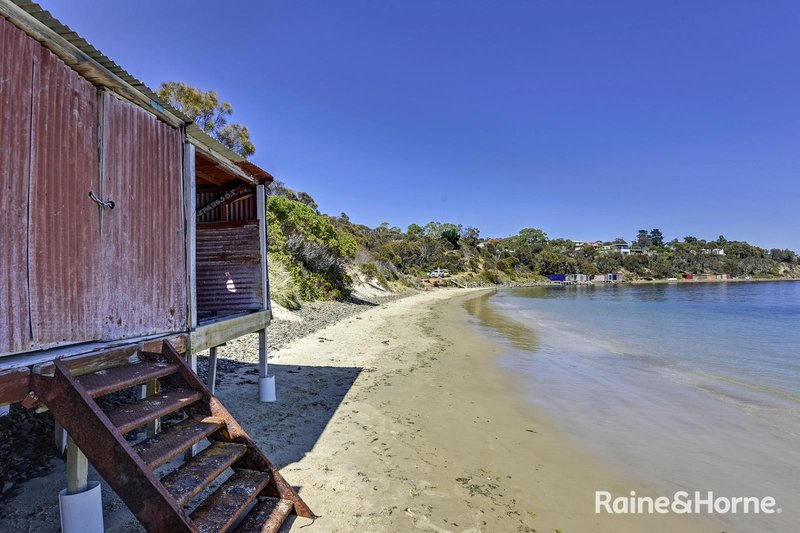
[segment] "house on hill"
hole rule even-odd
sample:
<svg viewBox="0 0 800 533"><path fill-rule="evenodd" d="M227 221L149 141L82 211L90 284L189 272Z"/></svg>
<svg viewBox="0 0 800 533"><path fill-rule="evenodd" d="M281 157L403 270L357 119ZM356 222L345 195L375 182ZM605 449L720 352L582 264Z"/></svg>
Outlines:
<svg viewBox="0 0 800 533"><path fill-rule="evenodd" d="M212 390L216 347L253 331L260 333L259 389L263 400L270 399L274 385L267 371L266 330L271 318L267 272L265 190L273 176L202 132L190 119L161 101L152 91L35 3L25 0L0 0L0 209L5 216L0 233L0 406L20 402L29 407L46 407L70 436L67 497L88 491L86 456L148 530L190 531L215 528L216 520L237 520L250 508L312 516L307 507L196 374L196 353L210 348ZM180 494L152 475L154 468L196 446L208 437L225 465L238 470L222 487L247 489L248 498L223 510L212 500L189 515L183 507L202 485ZM141 400L120 410L104 410L93 398L136 386ZM158 423L165 414L184 412L182 422L160 432ZM132 446L123 435L146 425L149 437Z"/></svg>

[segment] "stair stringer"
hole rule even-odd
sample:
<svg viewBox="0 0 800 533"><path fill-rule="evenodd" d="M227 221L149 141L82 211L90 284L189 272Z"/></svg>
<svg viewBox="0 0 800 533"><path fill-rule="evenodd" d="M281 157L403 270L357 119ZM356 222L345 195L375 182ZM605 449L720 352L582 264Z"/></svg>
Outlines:
<svg viewBox="0 0 800 533"><path fill-rule="evenodd" d="M35 374L31 375L30 386L32 391L45 403L57 422L62 426L101 476L110 485L140 522L151 531L192 532L197 531L188 516L178 505L106 415L71 374L68 368L60 361L54 361L55 370L53 378Z"/></svg>
<svg viewBox="0 0 800 533"><path fill-rule="evenodd" d="M203 404L208 405L211 416L219 418L225 421L225 426L216 433L223 433L222 441L244 444L248 447L244 456L235 466L248 469L271 473L271 479L261 495L275 497L292 502L294 514L306 518L315 518L316 516L295 490L283 477L278 470L219 400L213 396L207 387L191 369L169 341L164 341L162 354L169 362L178 364L178 373L193 390L200 391L203 396Z"/></svg>

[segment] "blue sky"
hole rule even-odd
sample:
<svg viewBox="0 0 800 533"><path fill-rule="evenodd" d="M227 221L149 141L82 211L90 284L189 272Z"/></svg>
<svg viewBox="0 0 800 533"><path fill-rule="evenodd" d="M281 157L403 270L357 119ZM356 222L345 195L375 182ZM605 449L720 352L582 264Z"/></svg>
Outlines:
<svg viewBox="0 0 800 533"><path fill-rule="evenodd" d="M478 226L484 236L508 236L523 227L541 227L552 237L583 239L631 238L639 228L660 227L667 237L739 238L761 246L800 249L800 70L796 64L800 47L800 1L677 0L668 2L614 1L320 1L288 0L267 2L43 0L43 6L152 88L166 80L182 80L205 89L216 89L235 109L234 119L248 125L258 150L252 159L294 188L312 193L325 213L347 212L354 221L375 226L384 221L400 226L437 220Z"/></svg>

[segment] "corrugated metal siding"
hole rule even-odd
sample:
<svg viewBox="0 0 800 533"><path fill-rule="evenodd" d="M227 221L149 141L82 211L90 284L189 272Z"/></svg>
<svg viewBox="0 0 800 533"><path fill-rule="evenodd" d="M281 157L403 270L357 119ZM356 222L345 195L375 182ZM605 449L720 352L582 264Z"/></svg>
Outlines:
<svg viewBox="0 0 800 533"><path fill-rule="evenodd" d="M196 195L196 205L198 210L210 204L219 197L223 193L220 191L214 191L212 192L198 192ZM216 208L209 211L196 218L198 223L215 222L220 220L220 209Z"/></svg>
<svg viewBox="0 0 800 533"><path fill-rule="evenodd" d="M30 278L31 312L34 343L39 347L60 343L94 340L102 337L101 306L104 302L99 263L100 235L98 207L88 198L89 191L98 191L97 93L92 85L66 66L48 50L37 46L34 70L32 156L30 222Z"/></svg>
<svg viewBox="0 0 800 533"><path fill-rule="evenodd" d="M191 122L190 118L161 101L155 93L142 82L134 77L98 50L70 28L59 21L37 3L30 0L12 0L15 4L52 30L89 57L131 86L161 105L168 108L170 112L187 123Z"/></svg>
<svg viewBox="0 0 800 533"><path fill-rule="evenodd" d="M259 228L258 221L243 222L197 224L197 246L196 257L198 313L208 315L214 312L223 312L255 310L262 308L262 291L259 244Z"/></svg>
<svg viewBox="0 0 800 533"><path fill-rule="evenodd" d="M230 221L248 221L257 220L257 212L256 199L254 194L250 194L249 196L239 199L227 204L211 210L199 217L196 222L200 223L221 221L225 222ZM212 203L225 193L224 189L198 192L196 203L199 209Z"/></svg>
<svg viewBox="0 0 800 533"><path fill-rule="evenodd" d="M0 353L13 352L29 348L32 341L30 333L27 265L28 202L30 171L29 161L30 153L32 78L34 44L26 35L4 19L0 18L0 103L0 212L3 218L0 228L0 314Z"/></svg>
<svg viewBox="0 0 800 533"><path fill-rule="evenodd" d="M257 218L255 195L251 195L247 197L239 200L236 200L227 205L227 216L229 221L239 221L256 220Z"/></svg>
<svg viewBox="0 0 800 533"><path fill-rule="evenodd" d="M104 310L104 336L113 339L155 333L179 331L187 329L186 272L184 241L185 236L182 203L182 146L180 133L147 112L106 92L104 96L104 152L103 156L104 196L115 201L115 209L106 212L103 222L103 265L108 268L110 284Z"/></svg>

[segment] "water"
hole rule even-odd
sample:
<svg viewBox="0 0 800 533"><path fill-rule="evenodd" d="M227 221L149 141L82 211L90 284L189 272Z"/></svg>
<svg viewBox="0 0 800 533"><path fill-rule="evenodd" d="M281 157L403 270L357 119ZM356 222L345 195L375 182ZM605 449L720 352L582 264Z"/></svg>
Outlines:
<svg viewBox="0 0 800 533"><path fill-rule="evenodd" d="M800 390L800 282L772 283L725 283L617 286L542 287L501 291L466 304L481 329L508 347L501 363L520 377L528 399L553 414L568 434L600 459L630 475L636 481L631 490L670 495L678 490L712 490L719 495L775 496L783 514L729 517L733 530L800 531Z"/></svg>

